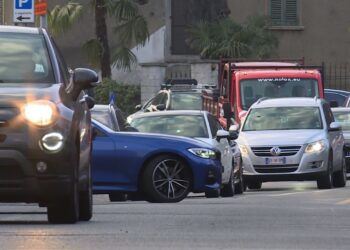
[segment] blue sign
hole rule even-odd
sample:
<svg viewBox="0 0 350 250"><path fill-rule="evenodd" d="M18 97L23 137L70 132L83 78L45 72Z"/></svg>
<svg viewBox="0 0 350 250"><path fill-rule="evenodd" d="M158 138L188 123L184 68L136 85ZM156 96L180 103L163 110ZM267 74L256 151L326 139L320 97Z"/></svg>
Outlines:
<svg viewBox="0 0 350 250"><path fill-rule="evenodd" d="M33 8L33 0L15 0L15 7L16 9L29 10Z"/></svg>

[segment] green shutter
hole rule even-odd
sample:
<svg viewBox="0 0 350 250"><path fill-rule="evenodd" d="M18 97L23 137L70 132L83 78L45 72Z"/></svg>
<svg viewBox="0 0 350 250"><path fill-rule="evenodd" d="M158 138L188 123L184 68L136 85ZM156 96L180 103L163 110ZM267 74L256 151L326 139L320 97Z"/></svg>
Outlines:
<svg viewBox="0 0 350 250"><path fill-rule="evenodd" d="M270 16L273 24L276 25L281 25L282 21L282 0L271 0L270 3Z"/></svg>
<svg viewBox="0 0 350 250"><path fill-rule="evenodd" d="M287 25L297 25L297 0L285 0L285 18L284 18L286 26Z"/></svg>

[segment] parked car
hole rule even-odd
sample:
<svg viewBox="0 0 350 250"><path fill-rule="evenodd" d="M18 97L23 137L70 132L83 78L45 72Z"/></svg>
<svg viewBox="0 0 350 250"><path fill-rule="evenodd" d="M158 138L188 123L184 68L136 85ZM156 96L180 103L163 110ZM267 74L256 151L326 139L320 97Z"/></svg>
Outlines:
<svg viewBox="0 0 350 250"><path fill-rule="evenodd" d="M134 117L130 125L142 132L166 134L189 137L202 141L221 151L221 161L224 168L222 175L222 182L223 186L221 190L221 195L225 197L233 196L235 192L239 193L243 193L242 172L242 167L240 164L240 155L238 147L233 140L237 138L237 134L230 137L229 132L224 130L217 119L212 115L206 111L192 110L187 110L155 112L141 114ZM220 194L206 193L206 197L217 196ZM234 167L236 163L236 170Z"/></svg>
<svg viewBox="0 0 350 250"><path fill-rule="evenodd" d="M89 110L94 104L93 100L84 94L83 90L94 87L99 78L93 70L80 68L69 72L64 60L54 42L45 29L10 26L0 26L0 166L0 202L16 202L37 203L41 206L46 206L49 223L74 223L79 220L89 221L92 216L92 191L90 174L91 128L91 119Z"/></svg>
<svg viewBox="0 0 350 250"><path fill-rule="evenodd" d="M350 95L350 92L342 90L334 89L325 89L324 92L324 96L326 100L332 104L332 107L341 107L346 106L347 100L347 99Z"/></svg>
<svg viewBox="0 0 350 250"><path fill-rule="evenodd" d="M184 199L189 192L199 193L204 192L214 192L220 188L222 167L220 160L220 152L215 148L205 143L194 139L182 137L158 134L151 134L135 132L120 132L111 126L106 126L103 124L113 124L106 122L101 123L101 116L96 117L97 112L92 110L94 133L92 159L93 192L97 194L109 194L112 200L118 200L118 197L122 199L128 194L142 196L147 200L153 202L178 202ZM114 112L108 113L113 116ZM106 109L110 109L107 105Z"/></svg>
<svg viewBox="0 0 350 250"><path fill-rule="evenodd" d="M340 107L336 108L332 108L332 111L334 115L335 121L339 122L342 127L342 130L344 138L344 152L346 160L347 172L349 175L350 173L350 108Z"/></svg>
<svg viewBox="0 0 350 250"><path fill-rule="evenodd" d="M206 87L198 84L194 79L176 79L171 81L166 84L162 85L162 89L153 97L147 101L144 105L138 105L134 108L138 111L127 117L129 124L134 116L141 113L157 111L172 110L202 110L202 90Z"/></svg>
<svg viewBox="0 0 350 250"><path fill-rule="evenodd" d="M323 99L311 98L279 98L261 100L253 104L240 130L238 141L242 155L244 174L244 180L250 189L260 189L262 182L271 181L316 180L319 189L328 189L334 187L344 187L346 183L346 167L343 149L344 141L340 124L335 121L329 103Z"/></svg>

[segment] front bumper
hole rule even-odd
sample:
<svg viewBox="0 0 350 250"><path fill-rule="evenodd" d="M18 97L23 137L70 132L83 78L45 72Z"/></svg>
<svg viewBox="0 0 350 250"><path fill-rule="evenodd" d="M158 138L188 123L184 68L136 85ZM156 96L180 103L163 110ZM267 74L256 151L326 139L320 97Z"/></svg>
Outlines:
<svg viewBox="0 0 350 250"><path fill-rule="evenodd" d="M223 168L220 160L207 159L203 159L196 156L197 159L191 163L191 165L193 176L193 185L192 192L197 193L220 189L221 185Z"/></svg>

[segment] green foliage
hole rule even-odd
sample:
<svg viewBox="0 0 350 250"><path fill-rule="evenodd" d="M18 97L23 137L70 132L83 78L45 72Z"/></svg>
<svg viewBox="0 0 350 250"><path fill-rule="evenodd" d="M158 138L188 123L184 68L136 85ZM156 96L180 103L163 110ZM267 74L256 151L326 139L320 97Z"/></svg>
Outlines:
<svg viewBox="0 0 350 250"><path fill-rule="evenodd" d="M269 19L261 16L255 16L250 18L249 18L245 24L239 24L228 18L222 19L212 22L202 21L191 26L188 30L188 37L187 42L191 48L199 52L202 58L206 58L217 59L221 57L232 58L263 58L268 57L272 54L274 49L278 46L278 39L268 30L269 24Z"/></svg>
<svg viewBox="0 0 350 250"><path fill-rule="evenodd" d="M109 99L110 93L113 92L116 94L116 103L119 108L127 115L135 112L135 106L140 103L140 86L131 85L127 85L122 83L118 83L115 81L105 78L101 84L94 89L94 97L96 101L96 104L109 104Z"/></svg>
<svg viewBox="0 0 350 250"><path fill-rule="evenodd" d="M51 34L52 32L53 36L56 36L60 35L71 29L74 23L80 18L82 14L83 6L79 3L76 2L72 0L69 0L66 4L62 6L56 5L48 14L48 22Z"/></svg>

